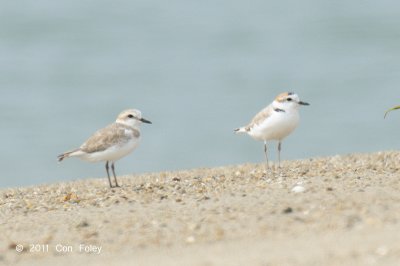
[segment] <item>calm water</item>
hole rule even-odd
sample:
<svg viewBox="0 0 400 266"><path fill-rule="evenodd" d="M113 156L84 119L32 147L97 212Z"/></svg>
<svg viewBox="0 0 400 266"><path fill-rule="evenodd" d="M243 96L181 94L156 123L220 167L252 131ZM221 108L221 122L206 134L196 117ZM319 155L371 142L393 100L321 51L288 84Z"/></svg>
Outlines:
<svg viewBox="0 0 400 266"><path fill-rule="evenodd" d="M132 107L142 110L144 117L152 121L154 125L142 125L142 144L133 154L117 162L117 173L124 174L227 165L263 161L262 144L246 136L237 136L232 133L233 128L246 124L253 115L272 100L281 91L295 91L312 106L301 109L301 126L283 143L283 159L293 159L349 153L399 149L400 112L394 112L384 121L383 114L387 108L400 103L400 2L396 1L257 1L166 1L157 0L128 1L0 1L0 80L1 164L0 187L7 187L56 182L91 177L105 178L104 166L71 159L60 164L56 163L56 155L79 145L96 130L112 122L121 110ZM275 144L271 159L276 159Z"/></svg>

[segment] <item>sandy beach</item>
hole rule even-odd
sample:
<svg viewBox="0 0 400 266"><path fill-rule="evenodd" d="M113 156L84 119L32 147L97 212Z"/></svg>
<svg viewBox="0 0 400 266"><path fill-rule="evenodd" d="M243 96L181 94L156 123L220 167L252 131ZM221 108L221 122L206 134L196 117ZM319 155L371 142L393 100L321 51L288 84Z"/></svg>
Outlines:
<svg viewBox="0 0 400 266"><path fill-rule="evenodd" d="M265 175L263 164L247 164L216 168L126 176L119 177L121 188L109 189L106 177L22 188L0 189L0 265L215 265L400 265L400 152L388 152L357 154L283 162L281 170L273 166Z"/></svg>

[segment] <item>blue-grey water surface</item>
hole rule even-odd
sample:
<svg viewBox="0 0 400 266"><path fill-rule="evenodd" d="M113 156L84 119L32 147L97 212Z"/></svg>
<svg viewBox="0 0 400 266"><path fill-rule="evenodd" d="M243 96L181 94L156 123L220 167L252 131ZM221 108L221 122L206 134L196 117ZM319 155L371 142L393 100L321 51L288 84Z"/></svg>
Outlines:
<svg viewBox="0 0 400 266"><path fill-rule="evenodd" d="M286 160L351 153L399 149L400 112L393 112L384 121L383 114L386 109L400 103L400 2L363 0L347 1L310 0L304 1L181 1L177 0L89 1L76 0L64 1L39 0L35 1L0 1L0 81L1 163L0 188L57 182L92 177L103 178L106 186L104 165L87 163L74 158L58 164L55 157L62 152L77 147L96 130L112 122L120 111L127 108L137 108L154 124L142 126L142 143L135 152L115 163L119 175L157 171L219 166L264 161L262 144L246 136L234 135L232 129L245 124L281 91L295 91L312 106L302 108L300 127L284 141L282 158ZM271 147L271 159L277 159L274 143Z"/></svg>

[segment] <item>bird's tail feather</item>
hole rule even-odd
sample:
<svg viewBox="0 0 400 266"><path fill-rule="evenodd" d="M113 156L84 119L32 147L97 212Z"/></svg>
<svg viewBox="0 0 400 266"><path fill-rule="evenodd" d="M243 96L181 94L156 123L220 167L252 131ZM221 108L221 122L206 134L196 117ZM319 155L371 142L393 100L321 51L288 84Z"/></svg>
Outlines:
<svg viewBox="0 0 400 266"><path fill-rule="evenodd" d="M76 150L69 151L64 153L57 156L59 162L63 161L66 158L70 157L71 155L72 154L80 150L78 149L74 149Z"/></svg>
<svg viewBox="0 0 400 266"><path fill-rule="evenodd" d="M234 129L234 132L237 133L245 133L249 130L246 129L246 127L242 127Z"/></svg>

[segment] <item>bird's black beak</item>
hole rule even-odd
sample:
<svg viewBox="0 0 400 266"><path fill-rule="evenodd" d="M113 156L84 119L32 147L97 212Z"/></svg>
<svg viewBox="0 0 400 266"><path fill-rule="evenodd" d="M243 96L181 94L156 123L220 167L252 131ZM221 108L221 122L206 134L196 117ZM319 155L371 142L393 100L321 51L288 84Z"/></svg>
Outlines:
<svg viewBox="0 0 400 266"><path fill-rule="evenodd" d="M143 118L141 118L140 121L144 123L152 124L152 122Z"/></svg>
<svg viewBox="0 0 400 266"><path fill-rule="evenodd" d="M309 106L310 104L306 102L300 101L299 100L299 104L302 105Z"/></svg>

